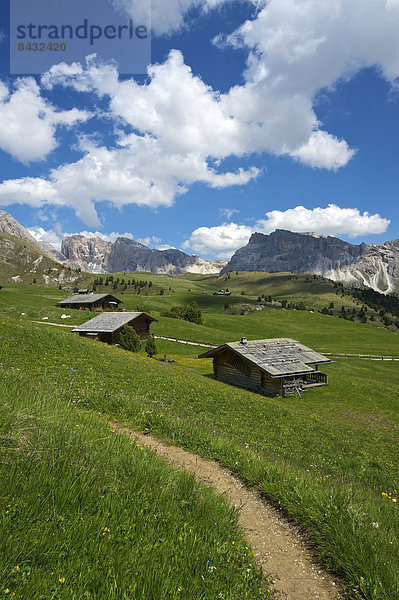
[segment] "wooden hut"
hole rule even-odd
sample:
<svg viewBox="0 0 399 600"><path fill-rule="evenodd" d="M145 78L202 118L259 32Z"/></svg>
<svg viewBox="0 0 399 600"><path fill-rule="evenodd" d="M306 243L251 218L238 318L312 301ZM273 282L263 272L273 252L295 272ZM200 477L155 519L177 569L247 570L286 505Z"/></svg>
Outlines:
<svg viewBox="0 0 399 600"><path fill-rule="evenodd" d="M230 296L231 294L231 292L226 290L221 289L213 293L214 296Z"/></svg>
<svg viewBox="0 0 399 600"><path fill-rule="evenodd" d="M308 388L323 386L328 384L328 376L317 369L320 364L328 364L332 361L295 340L290 338L284 338L268 339L252 341L242 338L241 342L227 343L200 355L199 358L213 358L214 377L218 380L266 394L279 395L286 397L296 392L300 394Z"/></svg>
<svg viewBox="0 0 399 600"><path fill-rule="evenodd" d="M102 310L116 308L123 302L110 294L84 294L80 294L74 295L57 303L57 307L82 310L87 309L92 311L95 310Z"/></svg>
<svg viewBox="0 0 399 600"><path fill-rule="evenodd" d="M77 327L73 331L79 333L80 336L94 338L109 344L117 344L120 340L120 333L125 326L133 327L136 331L140 338L144 340L148 338L150 330L150 324L157 320L143 312L114 312L106 312Z"/></svg>

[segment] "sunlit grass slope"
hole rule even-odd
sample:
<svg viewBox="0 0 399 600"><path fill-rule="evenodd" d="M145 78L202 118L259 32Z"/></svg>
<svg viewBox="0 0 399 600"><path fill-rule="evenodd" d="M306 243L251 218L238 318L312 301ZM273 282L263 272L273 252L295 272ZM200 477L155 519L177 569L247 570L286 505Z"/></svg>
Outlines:
<svg viewBox="0 0 399 600"><path fill-rule="evenodd" d="M291 337L318 350L337 352L360 353L372 354L399 355L399 333L388 331L382 328L376 328L370 325L343 320L336 317L303 311L287 311L267 309L244 316L238 316L210 313L204 315L204 326L197 325L160 316L159 322L153 324L152 328L155 333L214 343L221 343L240 340L244 336L250 339L258 339L278 337Z"/></svg>
<svg viewBox="0 0 399 600"><path fill-rule="evenodd" d="M1 401L0 413L0 597L31 600L56 599L118 599L130 600L211 599L222 597L230 600L264 598L269 597L254 567L254 558L236 527L237 515L214 493L196 483L193 477L170 468L149 451L114 432L99 413L80 411L79 400L74 400L76 388L65 380L56 382L57 376L51 351L47 356L47 341L53 342L56 338L46 333L37 333L37 344L26 335L25 342L50 367L44 378L42 370L37 370L34 378L25 375L27 364L25 357L17 369L9 359L0 370Z"/></svg>
<svg viewBox="0 0 399 600"><path fill-rule="evenodd" d="M226 300L222 297L198 294L194 292L185 292L168 296L151 296L144 298L134 295L123 294L119 296L124 302L123 307L132 312L146 304L151 314L160 321L151 325L154 333L214 343L223 343L227 341L237 341L243 336L253 339L276 337L292 337L319 350L339 352L393 355L399 355L399 333L357 322L353 322L316 312L284 310L269 308L243 316L224 314L223 307ZM88 311L67 310L55 307L59 299L66 296L60 290L46 287L13 285L4 287L0 292L0 312L19 318L24 311L23 320L42 320L45 316L50 321L61 324L80 324L96 316ZM197 325L180 320L160 316L161 312L174 305L185 305L196 299L204 310L204 325ZM241 301L240 297L229 297L229 302ZM62 314L67 314L69 319L61 319Z"/></svg>
<svg viewBox="0 0 399 600"><path fill-rule="evenodd" d="M83 280L82 274L63 266L50 258L45 254L35 245L25 240L4 233L0 233L0 285L11 284L16 280L25 284L58 285L59 281L70 287Z"/></svg>
<svg viewBox="0 0 399 600"><path fill-rule="evenodd" d="M306 392L302 398L270 399L214 381L204 375L206 364L211 375L211 361L194 359L191 347L181 346L174 364L155 362L143 354L133 355L119 349L76 337L70 332L34 326L2 316L0 323L3 363L7 373L16 368L29 375L35 387L58 385L60 400L96 414L100 412L170 440L223 463L259 488L310 532L316 551L325 563L345 577L349 589L359 596L371 600L392 600L399 595L399 577L397 559L399 554L398 475L399 448L396 442L399 429L399 373L395 363L344 360L326 368L331 380L328 387ZM310 322L301 331L325 344L330 342L327 328L323 337L316 327L311 331ZM354 322L358 336L364 331L364 342L380 332ZM380 339L381 349L394 334L382 331L386 337ZM304 335L294 335L303 341ZM223 325L217 331L223 334Z"/></svg>

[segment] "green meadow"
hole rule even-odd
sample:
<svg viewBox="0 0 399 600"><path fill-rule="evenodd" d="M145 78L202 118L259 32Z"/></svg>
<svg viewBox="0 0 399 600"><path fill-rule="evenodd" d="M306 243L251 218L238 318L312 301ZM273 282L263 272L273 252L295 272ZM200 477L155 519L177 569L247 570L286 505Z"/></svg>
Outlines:
<svg viewBox="0 0 399 600"><path fill-rule="evenodd" d="M147 599L210 598L242 599L269 598L268 593L256 570L254 557L237 527L237 515L223 500L208 489L196 483L194 477L168 467L151 452L119 435L108 426L105 410L87 410L79 397L83 362L89 367L91 357L76 356L79 384L73 385L61 363L58 370L48 343L70 363L77 340L6 320L1 328L2 343L0 375L2 398L0 407L0 598L55 599ZM12 346L20 341L21 334L31 358L24 351L16 362L8 350L7 335Z"/></svg>
<svg viewBox="0 0 399 600"><path fill-rule="evenodd" d="M31 323L46 316L58 324L63 311L53 306L63 292L32 286L6 286L0 293L1 384L3 389L1 427L1 531L0 588L23 598L213 598L264 598L266 593L253 567L253 559L236 527L236 517L226 505L187 476L171 470L146 451L106 428L109 418L163 438L223 464L261 492L307 533L314 553L325 567L342 577L348 591L355 599L392 600L399 597L398 433L399 429L399 370L396 362L341 359L323 369L329 374L329 386L287 398L268 398L212 380L212 361L195 357L206 349L157 339L159 355L167 354L175 363L162 363L148 359L143 351L136 354L78 337L67 329ZM244 335L251 339L291 336L319 350L399 355L399 334L382 328L307 311L267 309L242 316L224 314L224 299L212 296L211 277L200 283L210 290L189 289L198 279L175 278L188 288L144 298L124 293L124 307L133 311L144 300L158 321L152 328L154 333L216 343L240 339ZM163 309L196 299L204 309L204 326L159 316ZM76 324L93 316L84 311L66 311L68 324ZM158 572L165 567L165 577L160 580Z"/></svg>

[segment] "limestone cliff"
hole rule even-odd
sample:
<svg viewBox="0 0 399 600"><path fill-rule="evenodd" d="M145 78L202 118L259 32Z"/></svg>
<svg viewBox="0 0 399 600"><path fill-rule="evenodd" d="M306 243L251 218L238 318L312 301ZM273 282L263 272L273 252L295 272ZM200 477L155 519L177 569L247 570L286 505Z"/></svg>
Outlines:
<svg viewBox="0 0 399 600"><path fill-rule="evenodd" d="M253 234L247 246L238 250L222 272L234 270L244 271L291 272L300 272L318 274L330 279L343 282L349 285L358 286L364 285L382 293L390 293L399 291L399 240L373 245L364 244L354 245L334 237L311 233L300 234L284 230L278 230L268 236L257 232Z"/></svg>

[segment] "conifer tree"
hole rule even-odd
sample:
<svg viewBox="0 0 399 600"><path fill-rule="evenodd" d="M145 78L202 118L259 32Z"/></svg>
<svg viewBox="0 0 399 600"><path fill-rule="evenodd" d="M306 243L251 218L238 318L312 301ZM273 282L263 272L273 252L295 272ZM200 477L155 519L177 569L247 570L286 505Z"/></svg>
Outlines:
<svg viewBox="0 0 399 600"><path fill-rule="evenodd" d="M149 358L152 358L158 351L155 340L153 334L150 334L146 342L145 346L145 350Z"/></svg>
<svg viewBox="0 0 399 600"><path fill-rule="evenodd" d="M125 326L120 334L120 346L125 349L132 352L138 352L141 347L141 342L140 338L134 328L129 326Z"/></svg>

